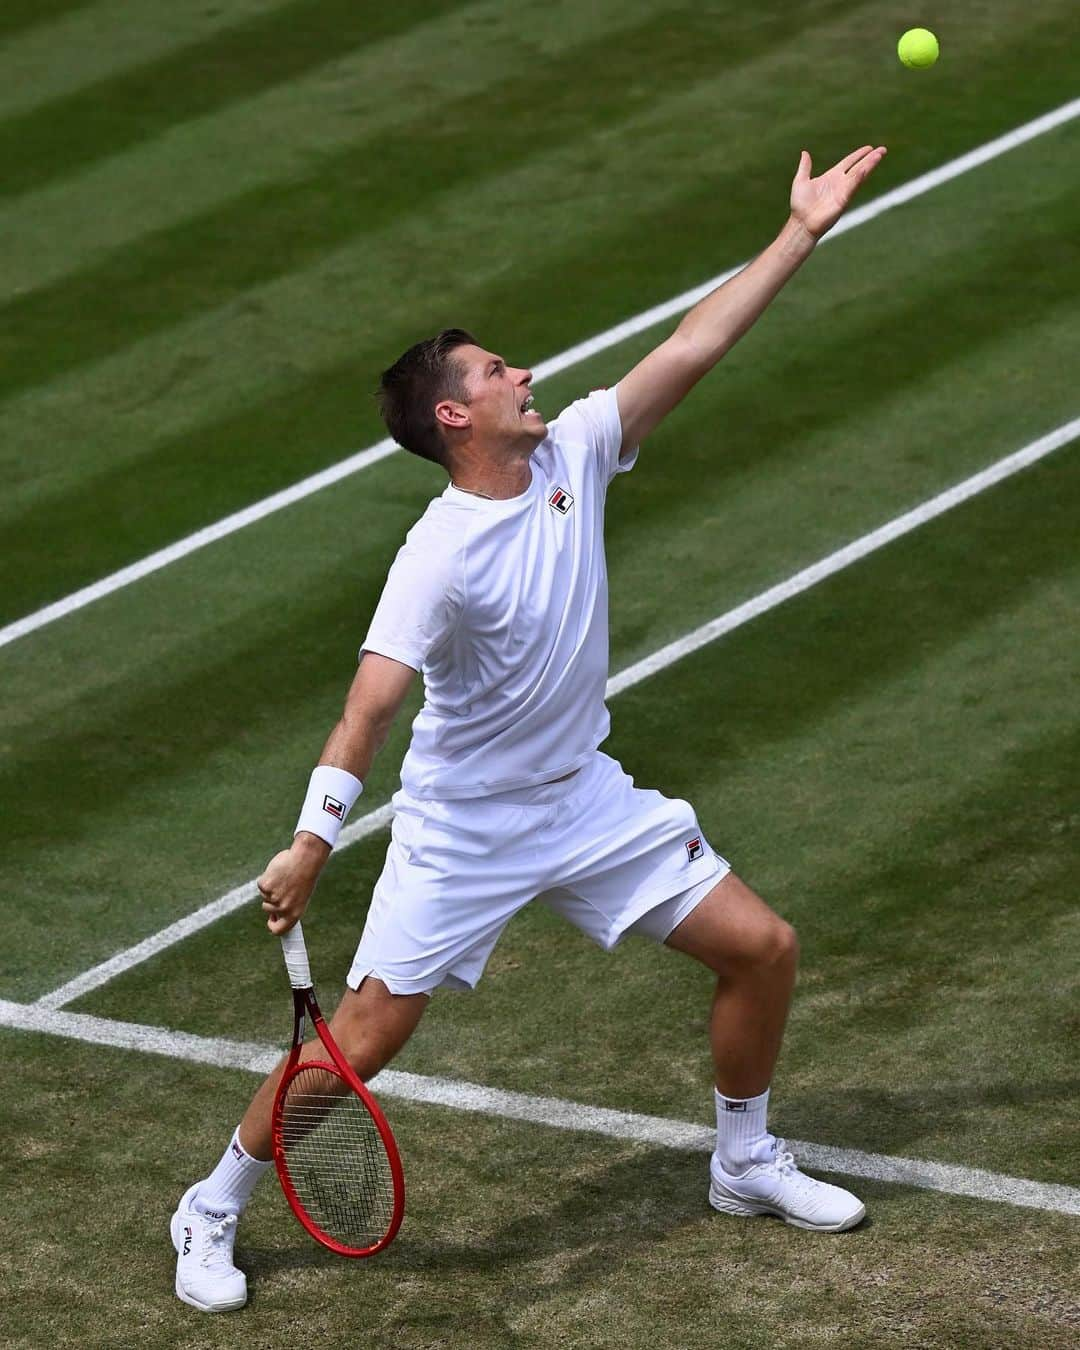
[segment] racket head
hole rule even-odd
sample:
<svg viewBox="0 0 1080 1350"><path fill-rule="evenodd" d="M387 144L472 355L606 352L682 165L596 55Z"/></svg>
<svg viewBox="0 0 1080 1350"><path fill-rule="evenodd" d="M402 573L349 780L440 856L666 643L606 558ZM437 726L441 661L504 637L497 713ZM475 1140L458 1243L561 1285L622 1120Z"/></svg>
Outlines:
<svg viewBox="0 0 1080 1350"><path fill-rule="evenodd" d="M316 1008L313 1017L327 1056L300 1062L298 1046L291 1053L275 1095L271 1121L274 1161L283 1192L298 1221L317 1242L343 1257L364 1258L383 1250L395 1237L404 1215L404 1177L396 1142L381 1109L339 1051Z"/></svg>

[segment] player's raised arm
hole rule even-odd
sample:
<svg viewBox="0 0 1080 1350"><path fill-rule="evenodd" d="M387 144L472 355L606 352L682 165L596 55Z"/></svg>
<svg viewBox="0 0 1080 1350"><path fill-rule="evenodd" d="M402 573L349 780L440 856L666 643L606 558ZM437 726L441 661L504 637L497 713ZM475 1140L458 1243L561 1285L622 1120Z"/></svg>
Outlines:
<svg viewBox="0 0 1080 1350"><path fill-rule="evenodd" d="M812 165L809 153L803 150L791 190L789 219L775 240L742 271L712 292L685 315L674 334L658 346L619 382L616 393L623 430L623 453L638 445L750 327L813 250L818 240L836 223L857 190L885 156L885 147L862 146L817 178L811 177Z"/></svg>
<svg viewBox="0 0 1080 1350"><path fill-rule="evenodd" d="M346 816L362 790L362 782L383 743L417 672L399 661L371 652L365 652L349 691L341 718L329 736L311 781L291 847L276 854L257 883L270 932L280 935L288 930L301 918Z"/></svg>

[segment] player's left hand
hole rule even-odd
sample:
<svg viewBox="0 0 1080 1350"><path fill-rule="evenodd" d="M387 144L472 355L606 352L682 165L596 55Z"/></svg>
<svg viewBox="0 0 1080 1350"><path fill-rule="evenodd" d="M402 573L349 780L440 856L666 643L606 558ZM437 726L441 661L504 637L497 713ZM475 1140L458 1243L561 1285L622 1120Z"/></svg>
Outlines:
<svg viewBox="0 0 1080 1350"><path fill-rule="evenodd" d="M886 148L866 145L852 152L826 172L817 177L812 177L812 161L809 152L802 151L798 168L791 188L790 205L792 214L816 240L821 238L836 222L846 209L858 188L871 174L887 153Z"/></svg>

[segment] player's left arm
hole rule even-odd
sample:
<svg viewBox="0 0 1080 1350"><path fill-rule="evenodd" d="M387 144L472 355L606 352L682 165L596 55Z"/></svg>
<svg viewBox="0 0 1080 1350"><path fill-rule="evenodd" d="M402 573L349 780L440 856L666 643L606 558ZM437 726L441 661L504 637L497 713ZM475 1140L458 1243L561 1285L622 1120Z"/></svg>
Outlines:
<svg viewBox="0 0 1080 1350"><path fill-rule="evenodd" d="M616 392L623 433L621 456L629 454L750 328L848 206L859 186L869 177L886 153L885 147L862 146L818 177L813 178L811 156L803 150L790 193L790 217L775 240L738 274L712 292L685 315L672 336L658 346L618 383Z"/></svg>

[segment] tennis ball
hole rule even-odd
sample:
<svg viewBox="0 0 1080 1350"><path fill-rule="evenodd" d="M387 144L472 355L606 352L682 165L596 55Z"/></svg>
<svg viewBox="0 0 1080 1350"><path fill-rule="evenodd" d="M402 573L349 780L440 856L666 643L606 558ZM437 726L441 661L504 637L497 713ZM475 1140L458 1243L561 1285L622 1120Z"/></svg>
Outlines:
<svg viewBox="0 0 1080 1350"><path fill-rule="evenodd" d="M939 44L934 34L925 28L914 28L905 32L899 40L897 49L900 61L909 68L926 68L935 64L939 54Z"/></svg>

